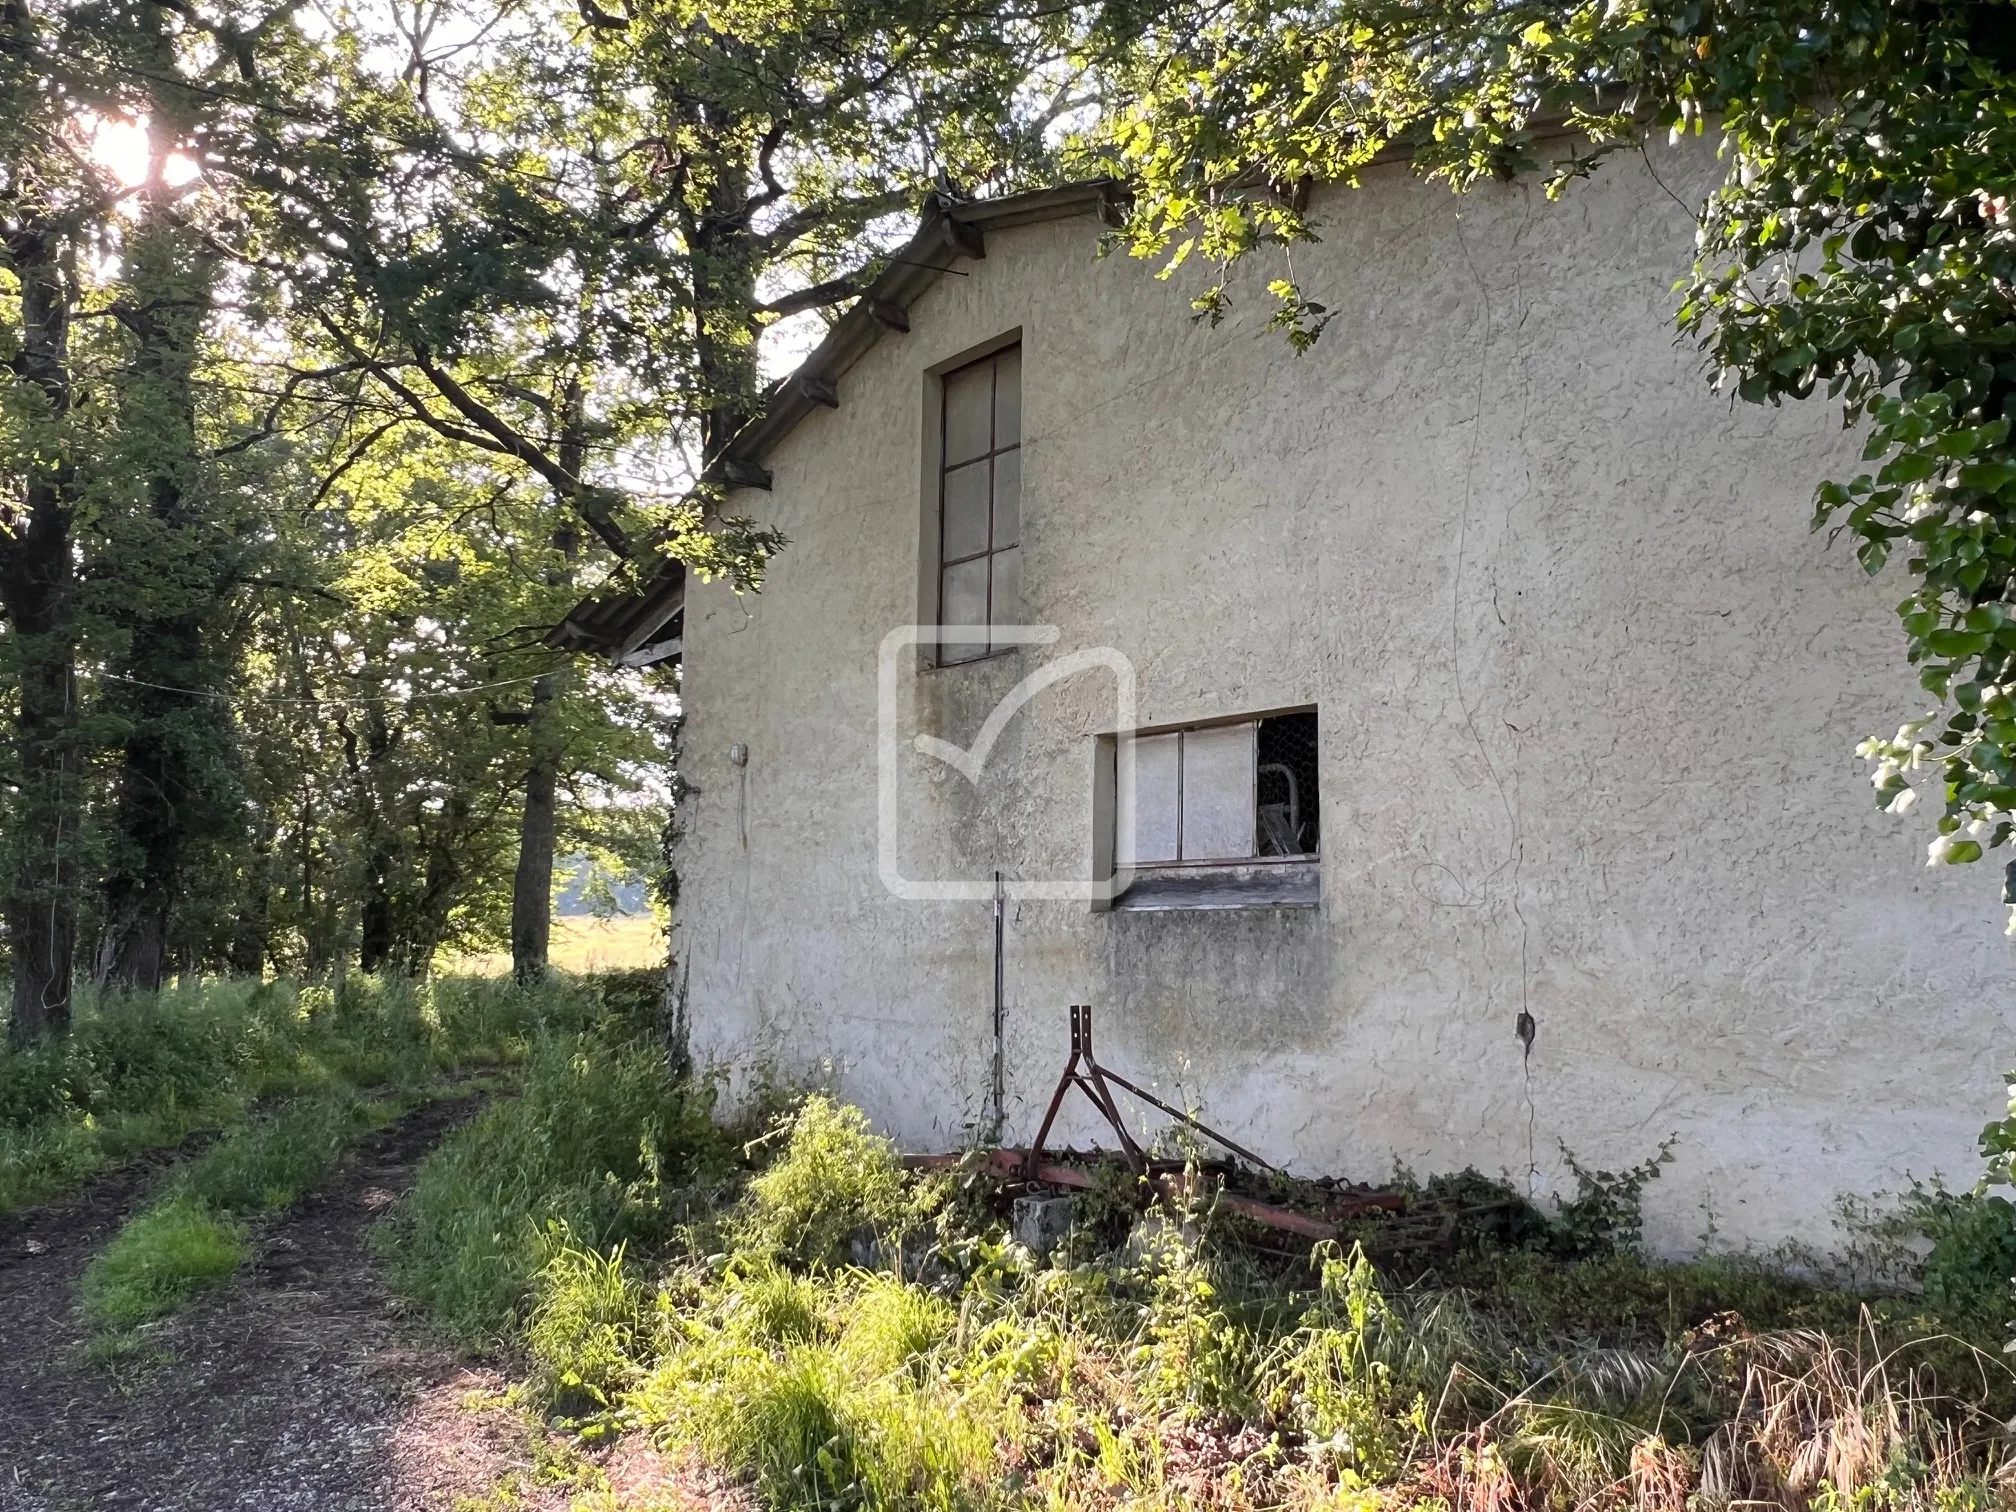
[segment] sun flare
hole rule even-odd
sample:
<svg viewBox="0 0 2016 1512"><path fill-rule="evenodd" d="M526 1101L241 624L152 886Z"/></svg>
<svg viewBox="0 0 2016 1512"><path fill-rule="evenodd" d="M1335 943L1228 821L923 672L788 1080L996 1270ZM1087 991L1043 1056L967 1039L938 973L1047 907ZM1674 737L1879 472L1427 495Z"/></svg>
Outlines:
<svg viewBox="0 0 2016 1512"><path fill-rule="evenodd" d="M111 174L122 187L135 188L147 180L152 145L145 122L110 118L88 118L83 122L90 160ZM193 181L200 173L199 165L181 153L169 153L163 165L163 178L170 187L179 187Z"/></svg>

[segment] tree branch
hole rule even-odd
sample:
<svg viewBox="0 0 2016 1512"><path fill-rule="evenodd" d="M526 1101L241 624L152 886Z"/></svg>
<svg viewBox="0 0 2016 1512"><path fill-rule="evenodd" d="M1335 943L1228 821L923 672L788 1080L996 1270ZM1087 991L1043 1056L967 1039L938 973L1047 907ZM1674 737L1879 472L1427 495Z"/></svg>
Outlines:
<svg viewBox="0 0 2016 1512"><path fill-rule="evenodd" d="M474 396L420 346L413 347L415 364L439 393L470 422L495 440L490 448L518 458L545 480L582 518L617 556L627 559L633 554L628 540L606 509L595 502L594 491Z"/></svg>
<svg viewBox="0 0 2016 1512"><path fill-rule="evenodd" d="M853 275L828 281L803 289L789 292L773 300L754 306L755 311L783 318L808 310L825 307L859 296L862 292L862 286Z"/></svg>

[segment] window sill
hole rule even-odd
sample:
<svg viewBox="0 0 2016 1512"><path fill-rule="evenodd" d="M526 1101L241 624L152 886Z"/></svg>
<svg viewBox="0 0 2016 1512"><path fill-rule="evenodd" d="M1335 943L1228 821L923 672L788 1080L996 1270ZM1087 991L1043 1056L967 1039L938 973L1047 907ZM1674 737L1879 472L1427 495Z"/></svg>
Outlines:
<svg viewBox="0 0 2016 1512"><path fill-rule="evenodd" d="M1131 884L1111 904L1113 911L1213 911L1267 909L1316 909L1321 901L1320 863L1309 861L1138 869Z"/></svg>
<svg viewBox="0 0 2016 1512"><path fill-rule="evenodd" d="M1018 643L993 649L982 655L955 661L939 661L934 658L920 662L920 672L955 672L961 669L985 665L1011 657L1024 648Z"/></svg>

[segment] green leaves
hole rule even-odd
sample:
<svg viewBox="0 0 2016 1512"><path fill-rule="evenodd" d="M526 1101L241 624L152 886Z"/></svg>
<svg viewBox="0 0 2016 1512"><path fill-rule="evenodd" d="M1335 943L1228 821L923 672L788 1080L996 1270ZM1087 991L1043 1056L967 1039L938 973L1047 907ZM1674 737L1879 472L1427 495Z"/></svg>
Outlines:
<svg viewBox="0 0 2016 1512"><path fill-rule="evenodd" d="M1926 639L1926 644L1934 654L1944 657L1964 658L1977 655L1992 644L1993 636L1949 628L1932 632Z"/></svg>
<svg viewBox="0 0 2016 1512"><path fill-rule="evenodd" d="M1586 138L1552 166L1550 196L1597 169L1608 152L1718 124L1726 175L1703 206L1696 266L1683 287L1676 321L1744 402L1773 403L1825 391L1863 433L1874 476L1818 483L1813 523L1844 527L1869 573L1901 562L1916 584L1898 613L1924 686L1949 703L1933 719L1936 746L1951 753L1944 818L1967 835L1943 838L1937 861L1960 865L2007 841L2010 828L1980 793L2016 771L2016 722L1999 717L2016 670L2009 604L2016 601L2016 314L2007 291L2016 286L2016 82L2005 59L1972 51L1976 12L2007 10L2001 0L1943 10L1892 0L1841 0L1822 11L1801 0L1712 8L1685 0L1513 0L1483 8L1459 0L1239 0L1170 19L1146 39L1135 101L1110 145L1141 186L1129 226L1130 249L1147 257L1188 238L1222 266L1314 233L1281 187L1312 178L1344 181L1386 147L1405 147L1419 172L1461 188L1531 163L1539 121L1565 113ZM1321 335L1321 294L1276 279L1274 324L1300 349ZM1897 807L1902 778L1879 770L1886 807ZM1876 742L1878 762L1899 760L1895 743ZM1229 306L1222 272L1212 313Z"/></svg>

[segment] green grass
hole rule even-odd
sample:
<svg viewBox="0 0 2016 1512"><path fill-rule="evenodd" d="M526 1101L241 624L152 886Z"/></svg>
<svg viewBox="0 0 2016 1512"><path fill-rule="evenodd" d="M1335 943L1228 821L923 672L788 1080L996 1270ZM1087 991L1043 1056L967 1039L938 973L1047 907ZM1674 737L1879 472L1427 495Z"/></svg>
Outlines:
<svg viewBox="0 0 2016 1512"><path fill-rule="evenodd" d="M245 1256L245 1222L280 1212L325 1181L347 1147L361 1135L390 1121L406 1105L424 1099L428 1092L410 1089L400 1102L366 1098L339 1083L284 1102L170 1172L155 1203L124 1224L107 1249L92 1259L79 1284L85 1318L102 1336L92 1346L110 1361L131 1352L124 1343L104 1338L174 1312L205 1289L229 1277Z"/></svg>
<svg viewBox="0 0 2016 1512"><path fill-rule="evenodd" d="M1133 1259L1099 1213L1047 1264L1008 1243L983 1189L949 1177L913 1178L855 1111L811 1097L753 1147L754 1169L686 1119L664 1119L678 1087L611 1098L610 1049L573 1046L575 1080L547 1068L535 1096L432 1159L434 1225L480 1189L512 1193L482 1208L486 1225L526 1235L484 1319L523 1351L537 1398L589 1436L636 1430L748 1480L766 1506L976 1512L1101 1506L1419 1512L1515 1507L1683 1512L1741 1501L1865 1512L1981 1512L2007 1504L2016 1468L2001 1422L2016 1411L2016 1379L2001 1360L2002 1313L1934 1314L1927 1297L1793 1277L1757 1256L1663 1265L1633 1252L1635 1186L1616 1183L1615 1206L1543 1214L1473 1174L1418 1189L1498 1202L1492 1225L1386 1272L1351 1248L1320 1250L1311 1266L1251 1252L1208 1207L1171 1216L1163 1243ZM1951 1251L1964 1226L1990 1269L2005 1235L1973 1210L1931 1236ZM566 1135L569 1102L593 1096L596 1158ZM642 1165L613 1162L599 1189L586 1174L629 1142L655 1151ZM903 1272L848 1264L870 1235ZM649 1169L649 1201L625 1218L614 1199ZM611 1196L596 1222L542 1224L542 1215L589 1213L595 1189ZM577 1154L532 1168L549 1138ZM665 1142L684 1135L694 1152L674 1158Z"/></svg>
<svg viewBox="0 0 2016 1512"><path fill-rule="evenodd" d="M59 1168L49 1150L82 1149L101 1126L96 1113L64 1118L64 1103L133 1094L144 1108L110 1113L118 1127L129 1127L148 1111L200 1093L224 1137L166 1174L155 1202L127 1223L87 1269L80 1286L85 1318L99 1331L90 1352L112 1366L160 1352L132 1331L173 1311L231 1274L245 1254L246 1225L285 1210L324 1182L351 1143L421 1102L465 1089L470 1069L513 1065L541 1044L569 1043L578 1024L655 1020L655 977L579 983L559 979L529 991L502 983L362 984L338 993L318 989L241 991L224 983L211 992L111 1005L70 1048L33 1051L6 1066L17 1107L56 1107L15 1128L21 1188L54 1186L89 1172L91 1160ZM107 1042L131 1047L123 1062L93 1054Z"/></svg>
<svg viewBox="0 0 2016 1512"><path fill-rule="evenodd" d="M672 1078L663 1048L652 1038L618 1034L551 1035L536 1044L525 1066L522 1095L498 1102L448 1138L423 1164L415 1187L382 1234L394 1281L458 1336L473 1343L494 1339L512 1330L536 1276L557 1248L571 1242L605 1253L624 1243L661 1241L687 1217L732 1159L733 1141L713 1126L706 1090Z"/></svg>
<svg viewBox="0 0 2016 1512"><path fill-rule="evenodd" d="M295 1099L238 1131L176 1170L169 1184L170 1200L188 1200L216 1213L247 1216L287 1209L303 1194L321 1185L356 1135L382 1125L398 1112L398 1104L363 1099L352 1092L331 1090Z"/></svg>
<svg viewBox="0 0 2016 1512"><path fill-rule="evenodd" d="M85 1320L101 1331L127 1330L176 1310L202 1290L230 1277L246 1254L242 1227L184 1196L161 1204L129 1221L86 1271L79 1290Z"/></svg>
<svg viewBox="0 0 2016 1512"><path fill-rule="evenodd" d="M18 1049L0 1046L0 1215L56 1197L138 1154L180 1145L193 1135L242 1127L261 1106L335 1087L411 1087L478 1068L516 1065L541 1034L577 1031L609 1014L612 994L636 1011L654 997L659 979L649 972L597 979L556 978L536 989L521 989L507 980L451 977L421 984L350 977L338 988L288 982L190 981L152 995L81 993L75 1032L64 1040Z"/></svg>

